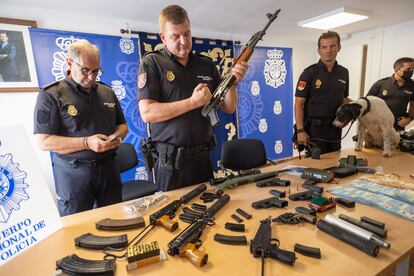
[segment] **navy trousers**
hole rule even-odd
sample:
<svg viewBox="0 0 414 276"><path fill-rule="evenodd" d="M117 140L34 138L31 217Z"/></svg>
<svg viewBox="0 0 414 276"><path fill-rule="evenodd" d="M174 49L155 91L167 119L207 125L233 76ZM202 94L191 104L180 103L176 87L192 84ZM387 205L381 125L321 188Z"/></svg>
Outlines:
<svg viewBox="0 0 414 276"><path fill-rule="evenodd" d="M114 157L101 162L91 163L84 163L73 160L65 160L55 155L53 165L56 193L59 212L60 216L64 216L92 209L95 207L101 207L121 202L122 200L122 186L118 164Z"/></svg>

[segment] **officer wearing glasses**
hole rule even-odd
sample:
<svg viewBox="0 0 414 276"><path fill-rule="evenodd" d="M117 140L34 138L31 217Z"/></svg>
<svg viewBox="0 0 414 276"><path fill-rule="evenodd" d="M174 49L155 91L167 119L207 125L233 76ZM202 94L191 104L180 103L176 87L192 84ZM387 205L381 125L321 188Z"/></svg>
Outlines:
<svg viewBox="0 0 414 276"><path fill-rule="evenodd" d="M100 70L100 58L99 49L85 40L80 40L69 46L67 61L68 75L64 80L58 81L44 87L38 95L34 115L34 129L39 145L42 150L54 152L53 165L56 191L59 213L63 216L120 202L122 194L119 170L115 158L116 149L128 132L126 121L119 102L112 88L95 80Z"/></svg>
<svg viewBox="0 0 414 276"><path fill-rule="evenodd" d="M395 118L394 128L398 131L404 131L405 127L414 119L414 83L412 79L414 67L414 59L409 57L404 57L395 61L394 66L394 74L391 76L377 81L370 89L367 95L376 96L383 99L392 112ZM406 110L409 103L409 111Z"/></svg>

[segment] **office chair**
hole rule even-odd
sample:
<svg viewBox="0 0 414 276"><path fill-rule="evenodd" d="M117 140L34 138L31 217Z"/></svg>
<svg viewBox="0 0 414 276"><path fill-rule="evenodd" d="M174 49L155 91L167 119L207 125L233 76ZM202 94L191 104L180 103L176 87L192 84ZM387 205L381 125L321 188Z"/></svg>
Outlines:
<svg viewBox="0 0 414 276"><path fill-rule="evenodd" d="M243 170L248 170L256 168L265 165L268 159L267 159L264 145L262 141L257 139L235 139L223 143L221 153L221 163L224 167L224 168L236 171Z"/></svg>
<svg viewBox="0 0 414 276"><path fill-rule="evenodd" d="M145 180L132 180L122 183L122 201L126 201L137 198L153 194L157 191L157 186L153 182ZM133 145L129 143L122 143L117 150L117 160L121 173L127 171L136 166L139 162L136 151Z"/></svg>

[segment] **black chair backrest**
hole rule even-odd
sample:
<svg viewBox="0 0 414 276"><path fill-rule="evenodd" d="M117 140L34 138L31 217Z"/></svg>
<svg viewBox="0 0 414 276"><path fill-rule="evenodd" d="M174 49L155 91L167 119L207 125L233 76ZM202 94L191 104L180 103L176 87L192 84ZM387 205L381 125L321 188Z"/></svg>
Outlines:
<svg viewBox="0 0 414 276"><path fill-rule="evenodd" d="M117 150L117 161L119 165L120 169L120 172L124 172L136 166L139 162L136 151L134 147L131 143L122 143Z"/></svg>
<svg viewBox="0 0 414 276"><path fill-rule="evenodd" d="M228 169L235 170L246 170L256 168L265 165L267 161L267 159L264 145L262 141L257 139L237 139L224 142L222 146L221 155L221 161L224 167Z"/></svg>

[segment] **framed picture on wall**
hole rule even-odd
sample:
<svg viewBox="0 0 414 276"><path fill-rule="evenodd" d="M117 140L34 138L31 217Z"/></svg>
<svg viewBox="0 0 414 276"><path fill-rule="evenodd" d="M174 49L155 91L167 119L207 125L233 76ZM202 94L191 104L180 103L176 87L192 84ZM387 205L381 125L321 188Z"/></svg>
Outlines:
<svg viewBox="0 0 414 276"><path fill-rule="evenodd" d="M36 28L37 26L36 21L12 19L0 17L0 92L19 92L38 91L38 84L36 75L36 71L29 32L29 28Z"/></svg>

